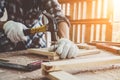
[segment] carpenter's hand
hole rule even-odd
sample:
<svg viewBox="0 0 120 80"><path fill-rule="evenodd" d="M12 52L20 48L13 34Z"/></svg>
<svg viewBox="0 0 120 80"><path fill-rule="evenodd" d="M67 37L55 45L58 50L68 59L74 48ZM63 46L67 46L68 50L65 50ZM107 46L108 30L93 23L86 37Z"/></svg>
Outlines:
<svg viewBox="0 0 120 80"><path fill-rule="evenodd" d="M57 44L58 45L52 46L48 49L51 51L55 50L57 53L62 59L67 58L71 58L76 57L79 50L77 46L78 45L76 45L71 41L67 39L63 38L59 40Z"/></svg>
<svg viewBox="0 0 120 80"><path fill-rule="evenodd" d="M27 28L24 24L17 22L12 21L8 21L4 24L3 28L5 32L5 33L10 40L14 43L16 43L20 41L25 41L28 39L26 38L28 37L24 36L23 29L27 29Z"/></svg>

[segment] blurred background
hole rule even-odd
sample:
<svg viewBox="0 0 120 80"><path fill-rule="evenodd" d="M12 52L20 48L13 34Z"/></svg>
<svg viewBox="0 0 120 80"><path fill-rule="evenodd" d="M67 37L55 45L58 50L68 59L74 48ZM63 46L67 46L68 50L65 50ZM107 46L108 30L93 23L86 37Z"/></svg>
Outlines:
<svg viewBox="0 0 120 80"><path fill-rule="evenodd" d="M70 36L71 36L70 39L75 42L78 43L82 42L82 43L86 42L95 41L115 41L116 37L119 37L117 36L116 36L120 30L120 9L119 11L120 4L120 0L72 0L57 0L60 2L61 6L62 10L63 8L63 13L68 17L71 23ZM7 10L4 14L4 15L0 20L3 21L7 20Z"/></svg>

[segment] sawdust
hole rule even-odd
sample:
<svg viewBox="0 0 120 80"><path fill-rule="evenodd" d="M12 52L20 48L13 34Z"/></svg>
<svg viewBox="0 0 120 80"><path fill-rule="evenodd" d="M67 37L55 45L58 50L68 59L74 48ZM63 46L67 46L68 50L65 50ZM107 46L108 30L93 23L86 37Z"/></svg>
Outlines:
<svg viewBox="0 0 120 80"><path fill-rule="evenodd" d="M95 67L97 68L93 70L91 69L87 69L86 67L86 70L80 71L79 72L77 68L75 71L77 72L70 72L72 73L81 80L116 80L120 79L119 72L120 74L120 66L118 65L109 65L109 67L107 66L106 68L106 66L99 68L100 67ZM50 80L46 78L41 74L41 69L30 72L25 72L14 70L5 69L1 68L0 71L0 80ZM11 52L3 53L0 54L0 58L10 60L10 62L23 64L32 63L30 62L43 59L47 59L45 57L36 55L32 55L25 51L19 51L15 52ZM85 58L103 57L108 56L116 56L111 53L106 52L102 51L100 52L102 53L93 55L79 57L80 59Z"/></svg>
<svg viewBox="0 0 120 80"><path fill-rule="evenodd" d="M84 73L80 73L76 75L73 75L79 78L81 80L120 80L120 77L119 72L120 74L120 69L112 69L110 70L100 71L88 72Z"/></svg>

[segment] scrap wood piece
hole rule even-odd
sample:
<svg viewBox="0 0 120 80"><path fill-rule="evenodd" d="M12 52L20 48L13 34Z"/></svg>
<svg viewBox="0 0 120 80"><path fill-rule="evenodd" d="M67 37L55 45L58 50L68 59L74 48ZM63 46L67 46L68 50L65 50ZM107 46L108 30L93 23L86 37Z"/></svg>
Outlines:
<svg viewBox="0 0 120 80"><path fill-rule="evenodd" d="M49 52L47 48L46 48L41 49L43 48L39 49L41 48L37 49L32 48L34 49L28 49L29 54L30 53L37 54L41 55L48 56L48 58L52 60L57 60L61 58L56 54L58 53L55 52ZM100 50L96 49L92 49L94 50L79 50L78 53L77 57L89 55L100 53Z"/></svg>
<svg viewBox="0 0 120 80"><path fill-rule="evenodd" d="M118 54L120 54L120 48L115 46L110 46L106 44L102 43L96 43L96 47L100 49L104 49L104 50Z"/></svg>
<svg viewBox="0 0 120 80"><path fill-rule="evenodd" d="M120 57L118 56L114 56L112 57L108 57L98 58L94 58L80 59L76 59L64 60L58 61L48 62L42 63L42 69L46 71L47 72L55 71L67 69L72 70L72 69L76 69L80 71L81 69L81 71L90 69L94 69L94 68L103 66L107 65L120 64Z"/></svg>
<svg viewBox="0 0 120 80"><path fill-rule="evenodd" d="M29 51L27 52L36 53L34 54L39 54L47 56L56 56L58 55L54 52L49 52L47 48L41 48L35 49L37 48L32 48L27 50Z"/></svg>
<svg viewBox="0 0 120 80"><path fill-rule="evenodd" d="M30 53L35 54L47 56L50 60L58 60L59 58L59 56L54 52L49 52L47 48L43 48L35 49L37 48L34 48L26 50Z"/></svg>
<svg viewBox="0 0 120 80"><path fill-rule="evenodd" d="M52 80L80 80L78 78L71 74L64 71L57 71L55 72L51 72L45 77L47 77Z"/></svg>

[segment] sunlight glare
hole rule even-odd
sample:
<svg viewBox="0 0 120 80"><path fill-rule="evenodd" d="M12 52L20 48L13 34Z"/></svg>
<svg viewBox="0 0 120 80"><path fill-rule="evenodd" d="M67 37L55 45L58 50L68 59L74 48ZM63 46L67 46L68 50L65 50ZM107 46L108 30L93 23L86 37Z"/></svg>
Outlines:
<svg viewBox="0 0 120 80"><path fill-rule="evenodd" d="M120 9L119 11L120 4L120 0L113 0L114 6L113 5L114 9L114 20L116 21L120 21Z"/></svg>

